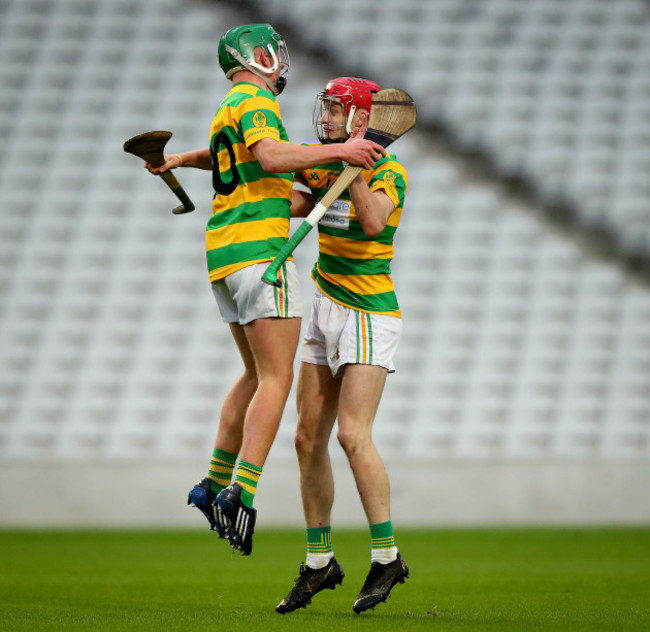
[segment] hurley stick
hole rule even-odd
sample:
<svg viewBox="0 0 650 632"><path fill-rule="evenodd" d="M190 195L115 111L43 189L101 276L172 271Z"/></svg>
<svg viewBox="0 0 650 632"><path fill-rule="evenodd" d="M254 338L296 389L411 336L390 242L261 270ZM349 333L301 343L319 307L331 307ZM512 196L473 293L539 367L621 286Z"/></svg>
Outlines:
<svg viewBox="0 0 650 632"><path fill-rule="evenodd" d="M376 142L384 147L388 147L391 143L414 127L417 119L416 107L410 95L401 89L384 89L374 95L367 129L363 138ZM267 268L262 277L263 282L280 287L281 285L277 278L279 268L293 252L309 232L320 220L329 208L361 172L363 168L359 166L347 166L328 191L307 216Z"/></svg>
<svg viewBox="0 0 650 632"><path fill-rule="evenodd" d="M124 143L123 148L125 152L130 153L139 157L153 167L161 167L164 163L164 147L173 134L168 131L151 131L135 136ZM159 175L183 204L171 210L175 214L181 214L191 212L196 208L174 175L171 170Z"/></svg>

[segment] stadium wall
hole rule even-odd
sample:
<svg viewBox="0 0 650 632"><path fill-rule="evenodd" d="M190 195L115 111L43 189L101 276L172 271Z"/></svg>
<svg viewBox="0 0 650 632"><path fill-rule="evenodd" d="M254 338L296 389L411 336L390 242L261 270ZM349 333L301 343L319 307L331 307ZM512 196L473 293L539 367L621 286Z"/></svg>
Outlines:
<svg viewBox="0 0 650 632"><path fill-rule="evenodd" d="M650 464L625 462L595 463L518 463L512 462L476 463L410 462L406 463L387 462L392 488L392 510L395 523L405 527L487 525L626 525L650 523L650 497L647 493L647 482L650 478ZM197 464L178 464L152 463L145 466L115 462L96 465L55 464L50 466L19 463L3 465L0 480L0 526L4 528L124 528L128 527L199 528L204 525L200 514L184 505L188 487L197 476ZM260 526L302 526L297 463L277 462L270 456L258 489L257 504ZM366 524L351 473L342 461L335 466L336 490L333 524L360 528Z"/></svg>

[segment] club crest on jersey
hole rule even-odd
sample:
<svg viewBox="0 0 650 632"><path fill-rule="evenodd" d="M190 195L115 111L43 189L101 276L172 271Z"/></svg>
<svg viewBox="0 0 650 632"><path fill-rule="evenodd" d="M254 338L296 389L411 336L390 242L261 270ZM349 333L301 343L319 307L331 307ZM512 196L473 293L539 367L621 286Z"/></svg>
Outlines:
<svg viewBox="0 0 650 632"><path fill-rule="evenodd" d="M350 218L351 202L342 200L336 200L320 220L319 224L323 226L345 230L349 230Z"/></svg>
<svg viewBox="0 0 650 632"><path fill-rule="evenodd" d="M391 171L387 171L383 176L383 181L393 195L397 195L395 184L396 178L396 174Z"/></svg>
<svg viewBox="0 0 650 632"><path fill-rule="evenodd" d="M261 128L266 126L267 124L267 120L265 114L261 111L257 111L253 116L253 123L257 128Z"/></svg>

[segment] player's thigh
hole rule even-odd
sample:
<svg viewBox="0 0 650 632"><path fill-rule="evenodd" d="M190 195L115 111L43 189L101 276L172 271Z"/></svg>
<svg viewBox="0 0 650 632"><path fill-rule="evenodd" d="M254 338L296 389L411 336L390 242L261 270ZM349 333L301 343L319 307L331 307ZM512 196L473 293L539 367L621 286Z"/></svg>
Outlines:
<svg viewBox="0 0 650 632"><path fill-rule="evenodd" d="M339 426L342 431L353 430L370 430L383 394L388 369L380 366L356 364L348 364L345 368L341 382L339 401Z"/></svg>
<svg viewBox="0 0 650 632"><path fill-rule="evenodd" d="M259 375L269 377L275 375L279 377L293 374L293 363L297 348L299 339L301 322L301 318L260 318L244 325L243 328Z"/></svg>
<svg viewBox="0 0 650 632"><path fill-rule="evenodd" d="M256 370L254 357L243 326L237 323L231 322L229 325L232 335L244 364L245 370L254 374Z"/></svg>

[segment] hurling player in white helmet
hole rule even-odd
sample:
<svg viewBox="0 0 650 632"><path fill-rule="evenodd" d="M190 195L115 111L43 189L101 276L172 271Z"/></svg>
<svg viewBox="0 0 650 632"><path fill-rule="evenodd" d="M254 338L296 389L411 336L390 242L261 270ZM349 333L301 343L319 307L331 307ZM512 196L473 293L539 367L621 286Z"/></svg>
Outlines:
<svg viewBox="0 0 650 632"><path fill-rule="evenodd" d="M282 615L308 605L315 594L327 588L334 589L343 580L344 572L333 554L331 516L334 498L334 482L328 447L334 425L338 422L337 437L352 470L370 530L371 548L371 568L352 609L358 614L386 601L395 583L403 583L410 573L396 546L391 518L389 480L372 438L372 425L379 405L387 374L394 371L393 358L401 335L402 320L390 272L394 235L401 217L407 185L407 172L394 156L386 155L361 173L319 221L319 255L311 273L316 285L310 320L304 336L297 393L298 421L295 440L299 463L302 501L306 525L307 554L293 588L275 610ZM366 131L373 95L380 90L379 84L351 76L331 80L317 98L313 121L321 146L337 146ZM301 170L296 174L291 216L306 216L345 166L339 161Z"/></svg>
<svg viewBox="0 0 650 632"><path fill-rule="evenodd" d="M251 24L230 28L219 40L218 59L222 70L233 85L220 104L211 126L208 148L167 155L161 168L146 167L156 175L177 167L192 167L211 171L214 190L211 215L206 228L206 248L209 278L223 321L227 322L243 363L243 371L223 399L216 440L206 476L190 490L187 502L199 508L215 531L244 555L250 555L257 511L252 507L258 481L279 425L293 379L293 363L300 333L302 304L298 277L293 260L280 270L281 287L269 286L260 280L265 269L288 240L293 178L294 172L328 162L343 160L369 169L386 153L379 144L358 137L340 145L306 146L289 143L276 97L284 88L290 65L284 41L270 24Z"/></svg>

